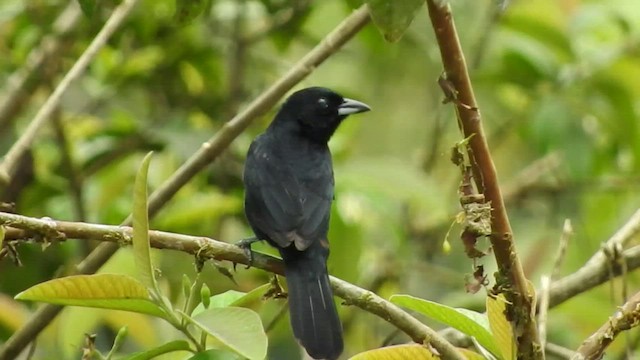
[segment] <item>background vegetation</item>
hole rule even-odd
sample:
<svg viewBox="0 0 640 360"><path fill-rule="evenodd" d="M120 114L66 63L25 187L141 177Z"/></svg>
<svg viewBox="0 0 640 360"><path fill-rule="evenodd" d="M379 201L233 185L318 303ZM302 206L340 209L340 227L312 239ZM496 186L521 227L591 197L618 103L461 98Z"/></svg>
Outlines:
<svg viewBox="0 0 640 360"><path fill-rule="evenodd" d="M511 221L518 250L527 277L538 287L540 276L550 273L565 219L571 219L573 232L559 276L577 271L640 207L640 9L635 0L548 0L507 2L459 0L451 3ZM22 215L117 225L131 212L134 177L144 154L156 150L147 181L155 189L230 119L284 73L361 3L357 1L215 0L207 3L203 15L172 0L142 0L120 29L99 52L84 75L66 93L50 124L20 161L17 173L0 192L2 202L15 204L15 212ZM372 23L297 86L323 85L372 105L373 112L346 121L332 141L337 187L331 226L332 253L329 264L331 274L386 297L401 292L456 307L484 310L485 291L467 293L472 266L458 237L460 226L452 225L459 210L458 191L460 172L450 161L450 150L460 138L452 105L442 105L443 94L436 82L443 66L426 11L423 6L400 41L388 43ZM0 148L3 155L18 138L56 85L98 32L118 2L103 1L81 13L74 2L54 0L5 0L0 5ZM240 135L213 164L182 188L151 222L150 228L234 242L251 234L242 214L242 165L250 141L267 126L276 107ZM97 333L97 347L107 350L120 326L129 325L128 352L167 342L166 330L148 316L83 308L67 308L38 339L35 358L79 358L86 333ZM5 339L25 323L37 305L12 300L17 292L71 270L96 244L85 241L66 241L45 247L32 244L17 247L22 267L6 258L0 263L0 338ZM572 349L602 325L639 283L634 272L619 280L582 294L551 310L548 320L548 341ZM346 356L389 343L410 341L390 325L356 307L340 307L346 334ZM183 273L194 276L194 258L184 253L153 250L152 255L160 269L159 282L174 301L181 301ZM229 290L248 291L269 281L266 271L238 269L231 280L208 263L204 268L206 283L214 294ZM295 358L299 352L284 316L269 331L270 359ZM100 272L130 273L134 267L130 250L122 248ZM271 299L254 306L265 324L270 324L286 302ZM611 358L626 356L624 344L634 348L640 341L637 329L620 338L611 349ZM12 89L32 63L34 49L49 51L18 93ZM495 262L489 255L479 260L493 285ZM256 245L255 250L274 253L267 245ZM66 18L57 21L68 6ZM489 242L477 246L487 251Z"/></svg>

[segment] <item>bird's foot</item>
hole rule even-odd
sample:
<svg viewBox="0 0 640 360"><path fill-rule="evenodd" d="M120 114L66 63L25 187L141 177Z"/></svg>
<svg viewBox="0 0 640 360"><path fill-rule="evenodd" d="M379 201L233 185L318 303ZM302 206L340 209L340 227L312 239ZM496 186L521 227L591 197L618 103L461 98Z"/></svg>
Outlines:
<svg viewBox="0 0 640 360"><path fill-rule="evenodd" d="M245 253L246 257L250 260L246 268L247 269L251 267L253 263L253 256L251 248L252 244L261 240L254 236L255 237L251 237L243 239L235 243L235 245L242 249ZM235 263L234 266L235 268Z"/></svg>

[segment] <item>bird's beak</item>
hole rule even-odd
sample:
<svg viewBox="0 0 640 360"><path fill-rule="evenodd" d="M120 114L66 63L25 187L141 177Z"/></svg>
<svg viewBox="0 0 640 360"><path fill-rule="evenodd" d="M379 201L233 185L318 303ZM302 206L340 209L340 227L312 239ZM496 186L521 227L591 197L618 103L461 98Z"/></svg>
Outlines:
<svg viewBox="0 0 640 360"><path fill-rule="evenodd" d="M338 114L342 116L369 111L371 110L369 106L362 102L348 98L344 98L343 102L338 108Z"/></svg>

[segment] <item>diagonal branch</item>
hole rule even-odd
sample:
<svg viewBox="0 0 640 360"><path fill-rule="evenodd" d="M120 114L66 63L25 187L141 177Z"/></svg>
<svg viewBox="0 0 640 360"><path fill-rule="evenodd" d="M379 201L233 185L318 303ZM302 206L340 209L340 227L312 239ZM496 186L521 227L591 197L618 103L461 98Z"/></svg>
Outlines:
<svg viewBox="0 0 640 360"><path fill-rule="evenodd" d="M363 289L338 278L331 277L331 283L336 295L344 299L346 304L353 305L376 315L400 329L418 343L427 343L434 347L445 359L465 360L463 356L447 341L439 334L398 307L370 291ZM11 226L12 236L38 236L46 241L62 241L68 239L96 240L115 244L119 246L131 245L132 231L131 227L101 225L78 222L55 221L48 219L38 219L12 214L0 212L0 225ZM158 231L149 231L150 245L155 248L173 250L189 253L203 260L223 260L248 265L249 259L243 249L235 245L208 238ZM251 266L282 275L284 274L282 261L267 254L253 252ZM22 229L17 234L15 229Z"/></svg>
<svg viewBox="0 0 640 360"><path fill-rule="evenodd" d="M101 30L88 47L67 73L37 113L25 131L9 150L0 166L0 185L8 183L13 176L18 162L22 156L32 145L38 133L47 123L51 119L51 115L59 104L62 96L73 82L82 76L84 72L97 53L120 26L134 7L138 0L124 0L114 11Z"/></svg>
<svg viewBox="0 0 640 360"><path fill-rule="evenodd" d="M618 259L612 259L609 254L616 254L621 253L617 249L622 247L630 241L640 235L640 208L630 218L610 239L605 242L601 249L588 260L585 265L572 274L553 282L550 288L550 293L549 306L553 307L563 302L581 292L586 288L587 289L603 283L610 279L609 269L616 276L621 275L624 269L620 265L620 263L625 263L628 271L636 268L633 258L629 259L629 254L633 254L640 253L640 246L633 247L622 252Z"/></svg>
<svg viewBox="0 0 640 360"><path fill-rule="evenodd" d="M258 117L266 113L279 99L354 36L369 22L368 7L363 5L346 18L315 47L270 87L260 95L243 111L237 115L227 123L193 155L162 185L149 197L149 216L153 217L173 196L183 186L224 151L235 138ZM0 350L0 360L14 359L57 315L63 308L58 305L46 305L39 308L25 325L11 336ZM102 243L75 268L78 273L88 274L96 271L119 249L115 243ZM129 216L122 224L129 224L131 220Z"/></svg>
<svg viewBox="0 0 640 360"><path fill-rule="evenodd" d="M477 189L491 206L491 234L490 238L498 267L499 273L496 289L505 294L510 303L509 312L516 326L515 332L520 335L518 339L518 358L531 359L539 359L542 355L539 344L537 328L535 322L534 296L530 292L527 281L517 254L512 232L499 185L496 171L483 130L480 112L476 102L466 64L449 4L438 4L435 0L426 0L431 21L439 47L447 79L453 86L459 124L465 138L470 139L468 152L475 184Z"/></svg>
<svg viewBox="0 0 640 360"><path fill-rule="evenodd" d="M640 324L640 291L633 296L603 325L593 334L583 342L571 359L574 360L591 360L602 359L607 348L621 332L636 327Z"/></svg>
<svg viewBox="0 0 640 360"><path fill-rule="evenodd" d="M29 54L23 67L19 69L10 75L6 83L7 84L3 94L0 98L0 129L8 129L14 116L19 111L21 107L31 95L38 84L42 83L42 70L46 62L57 57L64 44L64 38L73 31L81 18L81 10L76 2L70 2L67 6L54 22L52 28L52 32L44 36L39 46L33 49Z"/></svg>

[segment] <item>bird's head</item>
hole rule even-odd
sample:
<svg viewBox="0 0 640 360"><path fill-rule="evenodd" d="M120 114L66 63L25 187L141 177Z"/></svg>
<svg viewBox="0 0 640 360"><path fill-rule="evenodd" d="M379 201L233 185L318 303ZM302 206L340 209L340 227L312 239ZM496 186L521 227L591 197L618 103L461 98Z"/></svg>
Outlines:
<svg viewBox="0 0 640 360"><path fill-rule="evenodd" d="M302 135L314 141L326 143L343 120L348 116L352 114L369 111L370 107L363 103L355 100L342 97L341 95L329 89L320 87L310 87L296 92L289 97L285 102L274 120L274 126L282 125L285 127L299 131Z"/></svg>

